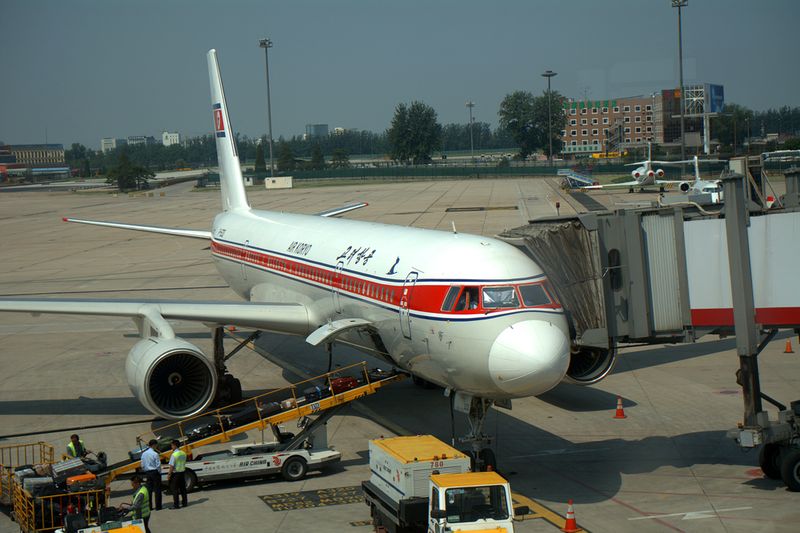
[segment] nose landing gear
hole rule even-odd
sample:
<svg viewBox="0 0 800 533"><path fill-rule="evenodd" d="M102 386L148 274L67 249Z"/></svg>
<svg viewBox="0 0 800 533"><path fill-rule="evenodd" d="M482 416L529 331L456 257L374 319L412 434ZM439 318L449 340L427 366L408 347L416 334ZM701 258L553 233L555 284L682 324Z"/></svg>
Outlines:
<svg viewBox="0 0 800 533"><path fill-rule="evenodd" d="M466 414L469 426L469 432L463 437L459 438L460 442L469 445L468 449L461 451L470 457L473 471L497 470L496 456L491 446L493 437L484 433L483 428L489 409L495 404L495 400L476 397L459 392L450 391L451 425L452 440L455 444L454 411L458 411Z"/></svg>

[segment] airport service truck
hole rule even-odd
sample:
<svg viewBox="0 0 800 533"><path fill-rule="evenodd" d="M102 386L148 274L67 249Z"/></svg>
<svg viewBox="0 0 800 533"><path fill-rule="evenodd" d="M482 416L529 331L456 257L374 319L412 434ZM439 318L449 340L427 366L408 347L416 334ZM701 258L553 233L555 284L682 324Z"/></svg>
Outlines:
<svg viewBox="0 0 800 533"><path fill-rule="evenodd" d="M472 531L513 532L511 493L509 483L496 472L470 472L470 457L430 435L378 439L369 441L369 450L371 478L361 483L366 503L369 507L375 528L394 532L426 531L430 533L441 533L452 531ZM521 507L515 510L515 514L527 514L527 508Z"/></svg>

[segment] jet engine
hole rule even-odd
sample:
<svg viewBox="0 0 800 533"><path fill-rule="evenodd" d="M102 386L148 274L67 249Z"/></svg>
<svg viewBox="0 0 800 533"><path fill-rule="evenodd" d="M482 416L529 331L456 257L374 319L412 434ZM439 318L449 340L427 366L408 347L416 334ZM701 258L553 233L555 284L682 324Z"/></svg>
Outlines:
<svg viewBox="0 0 800 533"><path fill-rule="evenodd" d="M655 176L655 172L651 170L647 172L648 177L653 178Z"/></svg>
<svg viewBox="0 0 800 533"><path fill-rule="evenodd" d="M634 171L630 174L632 174L633 178L638 179L641 175L639 171Z"/></svg>
<svg viewBox="0 0 800 533"><path fill-rule="evenodd" d="M658 178L663 178L665 174L663 169L657 169L655 173Z"/></svg>
<svg viewBox="0 0 800 533"><path fill-rule="evenodd" d="M170 419L184 418L200 413L210 405L215 397L217 389L217 376L212 362L195 346L179 338L167 339L149 337L138 342L130 351L126 361L126 374L129 386L135 397L151 412L159 416Z"/></svg>
<svg viewBox="0 0 800 533"><path fill-rule="evenodd" d="M687 182L681 182L679 186L680 191L684 193L688 193L691 187L689 183Z"/></svg>
<svg viewBox="0 0 800 533"><path fill-rule="evenodd" d="M580 385L590 385L598 382L607 376L613 368L616 360L616 348L608 349L573 345L570 362L564 382Z"/></svg>

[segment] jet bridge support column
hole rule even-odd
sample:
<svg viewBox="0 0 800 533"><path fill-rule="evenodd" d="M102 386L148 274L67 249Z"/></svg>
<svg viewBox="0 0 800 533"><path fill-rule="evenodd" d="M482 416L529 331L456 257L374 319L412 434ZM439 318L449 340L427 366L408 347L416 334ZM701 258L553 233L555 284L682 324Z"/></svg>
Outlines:
<svg viewBox="0 0 800 533"><path fill-rule="evenodd" d="M791 491L800 492L800 400L792 402L789 409L760 391L757 355L774 336L775 331L770 331L761 341L756 325L748 233L749 213L745 207L746 202L744 177L739 174L730 174L722 179L725 199L725 216L735 331L740 367L736 374L738 384L742 387L744 403L744 420L740 427L729 434L735 438L741 447L752 448L761 445L759 463L763 472L769 478L782 480ZM779 409L777 421L770 421L768 412L762 409L762 398Z"/></svg>
<svg viewBox="0 0 800 533"><path fill-rule="evenodd" d="M800 207L800 167L796 166L792 166L785 173L786 193L785 191L783 206L789 208L796 208Z"/></svg>
<svg viewBox="0 0 800 533"><path fill-rule="evenodd" d="M748 233L749 215L745 208L744 177L739 174L729 174L722 179L723 183L725 203L725 217L733 306L734 320L740 368L737 374L737 382L742 386L745 406L744 426L758 426L756 417L762 410L758 372L758 333L756 329Z"/></svg>

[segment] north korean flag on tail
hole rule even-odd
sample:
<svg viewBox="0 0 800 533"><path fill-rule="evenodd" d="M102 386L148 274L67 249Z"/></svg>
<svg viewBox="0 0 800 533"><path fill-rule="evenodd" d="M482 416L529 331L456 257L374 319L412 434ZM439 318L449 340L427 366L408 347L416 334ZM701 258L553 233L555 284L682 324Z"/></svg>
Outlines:
<svg viewBox="0 0 800 533"><path fill-rule="evenodd" d="M214 121L216 136L219 137L225 137L225 127L223 114L220 103L213 104Z"/></svg>

